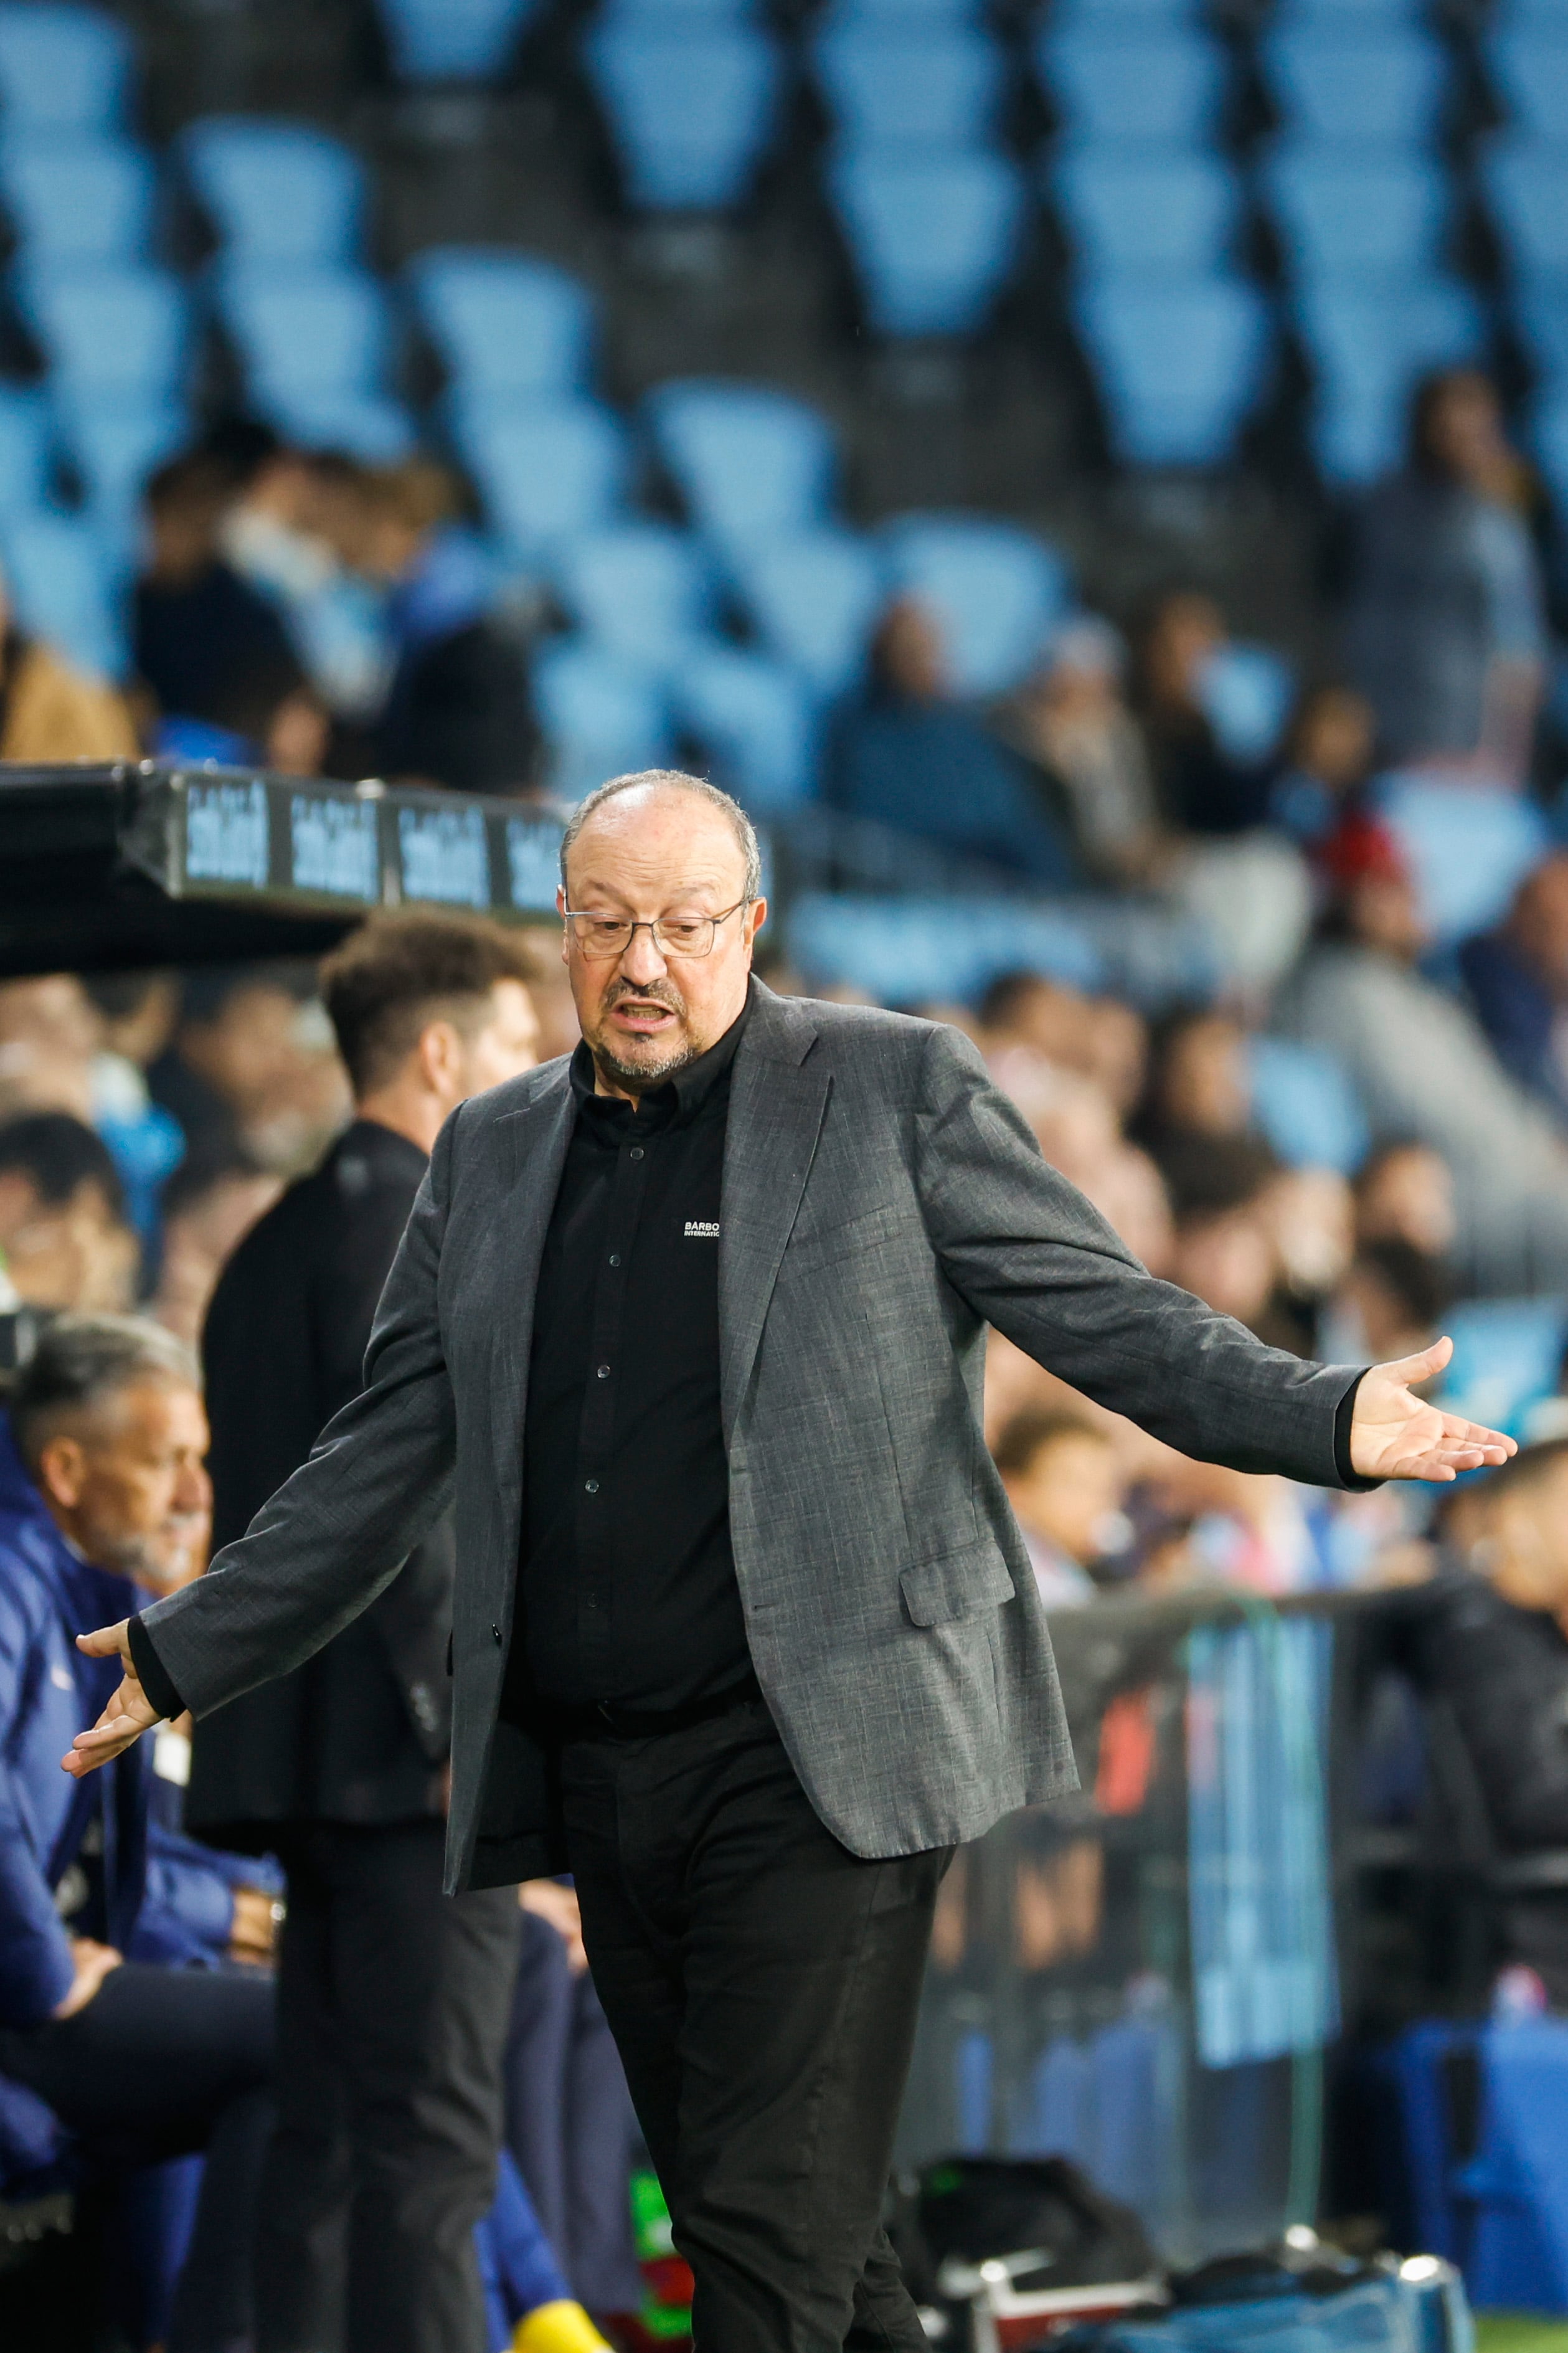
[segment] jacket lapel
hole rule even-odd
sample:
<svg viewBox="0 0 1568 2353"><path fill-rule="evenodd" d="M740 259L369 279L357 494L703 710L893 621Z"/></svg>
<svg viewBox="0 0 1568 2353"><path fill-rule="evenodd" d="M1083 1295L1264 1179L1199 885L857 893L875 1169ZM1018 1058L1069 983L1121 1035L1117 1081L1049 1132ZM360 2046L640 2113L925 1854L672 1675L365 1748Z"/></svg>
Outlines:
<svg viewBox="0 0 1568 2353"><path fill-rule="evenodd" d="M522 1433L536 1291L542 1249L572 1132L572 1097L566 1061L528 1105L499 1119L504 1185L496 1210L495 1287L481 1310L493 1317L491 1403L498 1482L510 1502L521 1493Z"/></svg>
<svg viewBox="0 0 1568 2353"><path fill-rule="evenodd" d="M805 1060L817 1033L808 1017L756 984L752 1011L734 1062L724 1156L719 1271L721 1407L725 1440L729 1443L756 1356L782 1256L795 1219L815 1154L831 1087L830 1074Z"/></svg>

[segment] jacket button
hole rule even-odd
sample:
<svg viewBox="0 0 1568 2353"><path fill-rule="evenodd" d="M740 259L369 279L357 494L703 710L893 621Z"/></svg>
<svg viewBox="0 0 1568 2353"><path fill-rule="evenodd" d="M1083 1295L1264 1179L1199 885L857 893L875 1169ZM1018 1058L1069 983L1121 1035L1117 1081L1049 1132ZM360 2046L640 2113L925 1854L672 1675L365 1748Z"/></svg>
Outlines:
<svg viewBox="0 0 1568 2353"><path fill-rule="evenodd" d="M492 1635L496 1643L500 1645L502 1640L501 1630L499 1625L492 1625Z"/></svg>

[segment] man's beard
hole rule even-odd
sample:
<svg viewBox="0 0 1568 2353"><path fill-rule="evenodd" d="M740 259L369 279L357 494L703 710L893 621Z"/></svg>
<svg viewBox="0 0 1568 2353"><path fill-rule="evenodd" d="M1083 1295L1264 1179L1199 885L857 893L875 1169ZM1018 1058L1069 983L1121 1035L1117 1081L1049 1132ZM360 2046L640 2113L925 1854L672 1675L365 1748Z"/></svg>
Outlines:
<svg viewBox="0 0 1568 2353"><path fill-rule="evenodd" d="M591 1048L592 1056L603 1079L631 1094L653 1091L698 1057L700 1050L689 1038L657 1061L631 1063L624 1060L603 1040ZM615 1006L630 997L643 1003L658 1003L683 1018L687 1008L678 994L655 985L644 990L624 986L608 1000L604 1009L606 1017Z"/></svg>

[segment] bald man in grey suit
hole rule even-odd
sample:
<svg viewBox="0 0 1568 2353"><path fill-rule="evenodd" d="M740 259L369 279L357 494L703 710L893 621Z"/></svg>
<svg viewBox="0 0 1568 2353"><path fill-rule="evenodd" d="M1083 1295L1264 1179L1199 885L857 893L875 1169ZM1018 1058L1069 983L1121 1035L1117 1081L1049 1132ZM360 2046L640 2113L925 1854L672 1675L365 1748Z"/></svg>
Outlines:
<svg viewBox="0 0 1568 2353"><path fill-rule="evenodd" d="M658 772L605 786L575 812L563 848L563 947L584 1039L575 1054L468 1103L442 1130L380 1307L360 1396L203 1582L89 1644L126 1660L121 1694L65 1762L84 1772L181 1703L201 1715L302 1661L368 1604L439 1512L457 1511L451 1887L572 1869L594 1970L694 2280L701 2353L806 2353L926 2341L878 2221L936 1892L951 1852L1011 1810L1075 1786L1048 1637L1025 1549L980 1433L983 1338L992 1324L1070 1383L1191 1455L1338 1488L1394 1476L1446 1479L1510 1447L1414 1396L1446 1350L1365 1372L1301 1364L1144 1271L1039 1149L965 1039L939 1024L772 996L749 970L763 904L754 838L742 810L700 781Z"/></svg>

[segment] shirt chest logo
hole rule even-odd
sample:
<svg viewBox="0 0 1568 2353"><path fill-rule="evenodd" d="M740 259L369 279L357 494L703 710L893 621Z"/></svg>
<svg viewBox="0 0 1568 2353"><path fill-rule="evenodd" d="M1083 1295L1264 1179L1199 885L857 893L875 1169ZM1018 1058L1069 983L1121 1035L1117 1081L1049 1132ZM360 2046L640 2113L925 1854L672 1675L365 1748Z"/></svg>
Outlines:
<svg viewBox="0 0 1568 2353"><path fill-rule="evenodd" d="M706 1241L718 1241L721 1234L720 1221L688 1219L684 1225L684 1238Z"/></svg>

